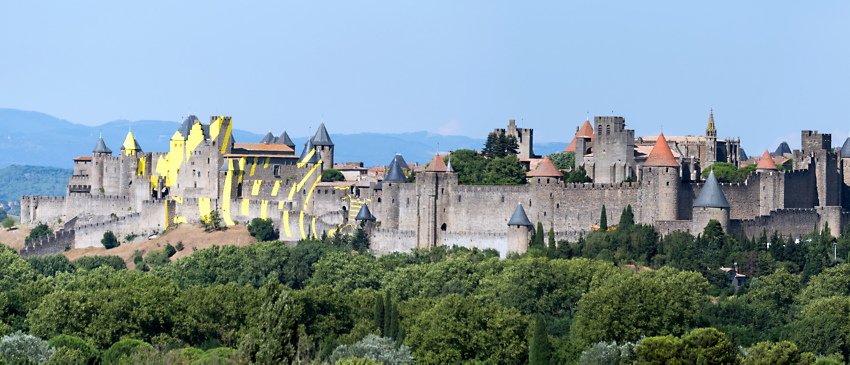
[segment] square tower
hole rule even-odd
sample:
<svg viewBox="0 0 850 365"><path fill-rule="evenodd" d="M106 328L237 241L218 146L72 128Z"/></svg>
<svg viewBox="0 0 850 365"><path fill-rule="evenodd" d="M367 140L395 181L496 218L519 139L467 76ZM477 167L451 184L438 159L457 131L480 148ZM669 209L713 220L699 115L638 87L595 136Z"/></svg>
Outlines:
<svg viewBox="0 0 850 365"><path fill-rule="evenodd" d="M634 156L635 145L634 140L634 130L625 129L625 121L624 117L608 116L594 116L595 139L593 149L593 183L618 183L630 177L636 178L636 164Z"/></svg>

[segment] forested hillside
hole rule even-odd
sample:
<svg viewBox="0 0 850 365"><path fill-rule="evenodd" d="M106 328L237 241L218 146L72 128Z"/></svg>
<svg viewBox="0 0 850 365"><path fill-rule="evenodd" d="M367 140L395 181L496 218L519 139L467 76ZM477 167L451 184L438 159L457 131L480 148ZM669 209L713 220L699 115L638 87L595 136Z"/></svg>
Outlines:
<svg viewBox="0 0 850 365"><path fill-rule="evenodd" d="M39 166L28 166L13 165L0 169L0 202L5 202L20 203L20 196L31 195L58 196L64 196L68 182L68 176L72 174L74 170L51 167ZM10 214L18 215L20 210L20 206L16 205L10 210Z"/></svg>
<svg viewBox="0 0 850 365"><path fill-rule="evenodd" d="M660 238L650 226L633 224L627 209L616 230L595 232L574 242L556 241L539 225L527 253L500 260L496 251L442 247L378 257L369 254L367 237L360 228L351 236L299 242L294 248L277 241L202 249L173 262L170 258L183 244L137 255L135 270L127 270L121 258L87 257L71 262L63 256L23 259L10 250L0 250L0 336L22 331L1 341L42 341L56 348L51 362L68 363L75 356L110 363L132 360L136 363L187 363L207 357L234 363L289 363L293 361L346 364L451 364L455 363L544 364L777 364L822 364L841 364L850 353L850 266L841 259L850 249L848 234L836 241L827 230L785 240L779 234L750 237L724 234L715 220L697 237L682 232ZM737 263L749 277L744 287L736 293L731 289L729 276L716 269ZM838 265L833 265L832 244L838 244ZM350 362L351 357L371 360Z"/></svg>

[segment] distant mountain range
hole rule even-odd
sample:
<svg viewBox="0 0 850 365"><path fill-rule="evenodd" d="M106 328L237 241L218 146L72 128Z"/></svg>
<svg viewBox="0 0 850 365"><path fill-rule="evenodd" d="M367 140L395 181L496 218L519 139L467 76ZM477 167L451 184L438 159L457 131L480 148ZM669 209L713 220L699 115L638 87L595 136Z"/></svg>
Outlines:
<svg viewBox="0 0 850 365"><path fill-rule="evenodd" d="M130 121L119 120L92 127L74 123L39 112L0 108L0 168L11 165L34 165L72 168L72 158L80 156L90 156L101 132L108 147L117 154L130 128L144 151L168 151L170 138L180 125L176 122L151 120ZM449 136L424 132L394 134L366 133L345 135L330 134L335 146L335 163L353 161L362 162L367 166L387 165L396 153L402 154L407 162L428 163L437 151L438 144L440 151L463 149L482 150L486 135L479 139L462 136ZM562 151L567 145L568 141L533 145L534 152L541 155ZM238 142L258 142L265 136L233 128L234 139ZM297 145L296 153L301 153L300 147L307 141L306 137L292 138Z"/></svg>

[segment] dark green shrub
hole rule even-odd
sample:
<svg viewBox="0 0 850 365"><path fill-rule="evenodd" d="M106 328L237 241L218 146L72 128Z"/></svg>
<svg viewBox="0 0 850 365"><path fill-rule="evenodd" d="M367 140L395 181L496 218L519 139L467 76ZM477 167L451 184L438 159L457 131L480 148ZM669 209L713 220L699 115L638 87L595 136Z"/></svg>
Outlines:
<svg viewBox="0 0 850 365"><path fill-rule="evenodd" d="M55 255L39 257L34 257L26 258L32 268L45 276L54 276L58 272L73 272L76 270L68 258L61 254Z"/></svg>
<svg viewBox="0 0 850 365"><path fill-rule="evenodd" d="M78 350L82 354L86 364L95 364L100 356L99 351L82 339L78 337L67 335L58 335L47 341L50 345L57 348L66 347L70 349Z"/></svg>
<svg viewBox="0 0 850 365"><path fill-rule="evenodd" d="M169 243L168 243L164 249L164 251L167 255L168 257L172 257L177 251L177 249Z"/></svg>
<svg viewBox="0 0 850 365"><path fill-rule="evenodd" d="M274 230L273 224L271 219L254 218L247 227L250 234L258 240L256 241L262 242L274 240L278 238L278 234Z"/></svg>
<svg viewBox="0 0 850 365"><path fill-rule="evenodd" d="M102 358L103 364L109 365L112 364L118 364L123 359L129 359L133 353L142 350L148 350L153 348L150 344L136 339L124 339L114 344L107 350L103 353Z"/></svg>
<svg viewBox="0 0 850 365"><path fill-rule="evenodd" d="M46 224L42 223L41 223L34 228L27 237L27 240L33 240L47 235L53 233L52 229L47 226Z"/></svg>
<svg viewBox="0 0 850 365"><path fill-rule="evenodd" d="M102 240L101 241L102 245L108 250L118 246L119 242L117 238L112 231L106 231L103 236Z"/></svg>

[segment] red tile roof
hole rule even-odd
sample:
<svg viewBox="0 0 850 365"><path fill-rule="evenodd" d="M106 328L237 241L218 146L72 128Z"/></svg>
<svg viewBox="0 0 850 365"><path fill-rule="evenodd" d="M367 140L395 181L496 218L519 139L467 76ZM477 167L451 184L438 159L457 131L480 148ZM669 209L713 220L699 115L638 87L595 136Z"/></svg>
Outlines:
<svg viewBox="0 0 850 365"><path fill-rule="evenodd" d="M254 143L234 143L233 149L243 149L253 151L262 151L285 152L295 152L292 148L283 144L276 144Z"/></svg>
<svg viewBox="0 0 850 365"><path fill-rule="evenodd" d="M591 138L591 143L595 140L593 127L592 126L589 122L590 121L586 121L582 126L578 132L576 133L576 137Z"/></svg>
<svg viewBox="0 0 850 365"><path fill-rule="evenodd" d="M535 177L563 177L563 174L558 170L546 155L542 160L536 167L533 171L530 176Z"/></svg>
<svg viewBox="0 0 850 365"><path fill-rule="evenodd" d="M677 167L681 167L675 159L662 132L659 136L648 157L643 166Z"/></svg>
<svg viewBox="0 0 850 365"><path fill-rule="evenodd" d="M447 168L447 167L443 161L441 156L437 153L432 160L429 166L425 171L428 172L446 172Z"/></svg>
<svg viewBox="0 0 850 365"><path fill-rule="evenodd" d="M575 152L575 138L573 138L573 139L570 143L563 151L564 153L569 152Z"/></svg>
<svg viewBox="0 0 850 365"><path fill-rule="evenodd" d="M758 170L778 170L774 162L772 157L768 151L765 152L760 159L758 164L756 168Z"/></svg>
<svg viewBox="0 0 850 365"><path fill-rule="evenodd" d="M93 160L93 157L89 156L83 156L72 159L75 161L84 161L82 160L88 161Z"/></svg>

